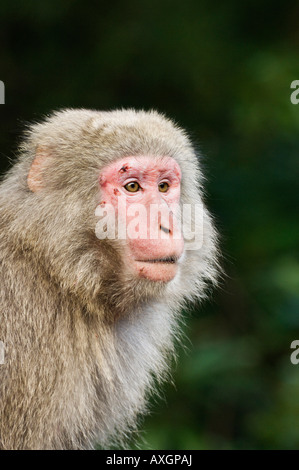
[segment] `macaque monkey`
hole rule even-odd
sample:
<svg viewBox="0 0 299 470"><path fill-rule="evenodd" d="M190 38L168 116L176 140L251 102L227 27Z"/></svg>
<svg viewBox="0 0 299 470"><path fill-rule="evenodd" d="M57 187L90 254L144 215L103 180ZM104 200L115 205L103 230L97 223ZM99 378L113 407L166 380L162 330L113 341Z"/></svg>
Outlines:
<svg viewBox="0 0 299 470"><path fill-rule="evenodd" d="M5 348L4 363L0 365L0 449L90 449L96 446L124 445L129 434L136 429L138 417L147 411L147 399L159 383L167 377L176 339L180 334L180 311L185 302L203 298L209 285L215 282L217 274L217 239L211 218L202 200L202 175L195 152L185 132L157 112L126 110L106 112L67 109L53 114L40 123L28 127L17 161L0 184L0 340ZM186 206L192 228L186 232L181 214Z"/></svg>

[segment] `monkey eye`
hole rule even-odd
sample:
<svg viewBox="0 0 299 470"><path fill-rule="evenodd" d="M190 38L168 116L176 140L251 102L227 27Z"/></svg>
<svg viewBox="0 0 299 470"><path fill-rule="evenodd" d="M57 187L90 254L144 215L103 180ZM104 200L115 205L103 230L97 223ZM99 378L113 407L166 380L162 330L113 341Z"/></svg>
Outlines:
<svg viewBox="0 0 299 470"><path fill-rule="evenodd" d="M128 183L123 187L126 189L126 190L133 193L139 191L141 188L137 181L133 181Z"/></svg>
<svg viewBox="0 0 299 470"><path fill-rule="evenodd" d="M167 192L169 188L169 184L166 182L161 182L158 186L160 192Z"/></svg>

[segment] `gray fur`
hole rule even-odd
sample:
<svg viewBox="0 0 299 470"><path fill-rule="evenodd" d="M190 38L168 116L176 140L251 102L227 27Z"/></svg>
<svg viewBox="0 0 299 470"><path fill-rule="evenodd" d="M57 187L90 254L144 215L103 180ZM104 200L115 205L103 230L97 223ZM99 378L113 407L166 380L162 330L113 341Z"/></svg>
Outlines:
<svg viewBox="0 0 299 470"><path fill-rule="evenodd" d="M216 281L217 265L216 235L209 213L205 210L203 233L204 243L200 250L186 252L177 277L166 285L133 278L125 271L121 241L99 241L95 235L96 220L94 211L99 201L98 179L101 168L112 161L128 155L173 156L182 169L182 203L200 203L202 178L197 157L186 134L169 120L157 113L129 110L106 112L67 109L53 114L41 123L29 127L20 150L19 158L0 184L0 339L5 345L5 364L0 365L0 449L91 449L97 442L104 448L114 443L123 444L131 431L135 429L138 418L145 410L148 396L167 375L175 338L179 336L180 311L185 301L204 297L207 285ZM47 153L47 165L43 171L43 189L35 193L28 189L27 177L38 148Z"/></svg>

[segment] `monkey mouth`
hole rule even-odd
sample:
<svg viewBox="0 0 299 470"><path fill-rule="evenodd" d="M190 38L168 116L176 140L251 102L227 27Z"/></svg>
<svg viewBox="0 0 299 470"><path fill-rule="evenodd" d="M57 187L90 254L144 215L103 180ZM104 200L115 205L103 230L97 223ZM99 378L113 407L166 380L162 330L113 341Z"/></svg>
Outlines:
<svg viewBox="0 0 299 470"><path fill-rule="evenodd" d="M137 262L146 263L160 263L169 264L173 264L177 263L178 259L179 258L175 256L171 256L169 257L153 259L136 260Z"/></svg>
<svg viewBox="0 0 299 470"><path fill-rule="evenodd" d="M135 260L135 266L139 277L154 281L168 282L172 280L176 276L178 269L178 256L168 256L168 257L148 259L142 259Z"/></svg>

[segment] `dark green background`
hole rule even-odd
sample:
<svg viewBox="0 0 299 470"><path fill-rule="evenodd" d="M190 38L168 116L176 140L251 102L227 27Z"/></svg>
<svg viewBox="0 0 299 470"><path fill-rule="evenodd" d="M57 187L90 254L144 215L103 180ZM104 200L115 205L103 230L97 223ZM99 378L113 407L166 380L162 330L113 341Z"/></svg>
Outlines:
<svg viewBox="0 0 299 470"><path fill-rule="evenodd" d="M37 120L54 109L65 107L87 107L106 110L118 107L154 108L167 114L185 127L202 151L206 168L208 203L221 234L225 268L227 277L211 301L186 313L187 322L186 333L191 340L180 354L178 364L174 369L174 385L166 385L161 397L153 402L153 413L143 421L139 446L156 449L299 448L299 367L290 363L290 343L299 337L298 188L299 166L299 107L290 103L291 82L299 78L299 6L297 1L235 0L229 1L185 0L69 1L50 0L21 2L2 0L0 7L0 78L6 84L6 104L0 107L0 143L1 173L5 170L14 154L25 122Z"/></svg>

